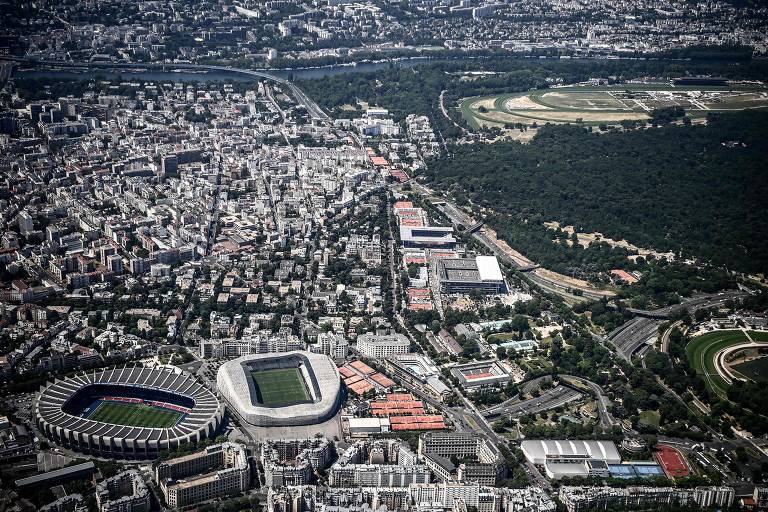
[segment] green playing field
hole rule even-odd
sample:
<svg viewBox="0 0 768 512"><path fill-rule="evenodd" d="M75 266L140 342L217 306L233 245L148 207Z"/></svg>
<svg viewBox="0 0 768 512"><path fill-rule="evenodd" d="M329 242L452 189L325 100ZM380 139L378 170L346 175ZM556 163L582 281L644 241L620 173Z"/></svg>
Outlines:
<svg viewBox="0 0 768 512"><path fill-rule="evenodd" d="M258 399L260 403L266 406L273 407L281 406L294 403L309 401L310 397L303 378L298 368L288 368L263 371L252 371L251 375L255 385Z"/></svg>
<svg viewBox="0 0 768 512"><path fill-rule="evenodd" d="M156 428L169 428L176 424L182 416L180 412L163 409L144 404L140 404L113 402L103 402L98 405L95 411L88 416L89 419L112 424L130 426Z"/></svg>

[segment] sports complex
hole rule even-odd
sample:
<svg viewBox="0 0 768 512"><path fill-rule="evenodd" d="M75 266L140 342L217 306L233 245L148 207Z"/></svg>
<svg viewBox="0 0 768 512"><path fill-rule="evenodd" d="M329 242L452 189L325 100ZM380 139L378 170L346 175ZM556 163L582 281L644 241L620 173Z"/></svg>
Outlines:
<svg viewBox="0 0 768 512"><path fill-rule="evenodd" d="M582 123L586 125L616 124L622 121L641 121L648 120L652 111L659 108L680 106L693 118L706 116L709 112L719 112L768 107L768 92L763 88L721 86L717 87L677 86L670 84L626 84L618 86L580 86L558 87L525 92L466 98L459 101L459 110L470 126L475 129L483 127L503 127L509 124L542 124Z"/></svg>
<svg viewBox="0 0 768 512"><path fill-rule="evenodd" d="M236 414L249 424L262 427L308 425L322 423L335 415L339 408L342 398L340 379L338 369L328 356L304 351L248 355L226 362L219 369L217 376L217 389Z"/></svg>
<svg viewBox="0 0 768 512"><path fill-rule="evenodd" d="M654 456L663 469L665 474L670 478L686 477L690 475L690 469L683 455L673 446L658 444L654 450Z"/></svg>
<svg viewBox="0 0 768 512"><path fill-rule="evenodd" d="M736 380L759 382L768 382L768 331L728 330L718 330L695 337L686 346L686 356L691 366L704 380L709 389L721 397L725 397L729 386Z"/></svg>
<svg viewBox="0 0 768 512"><path fill-rule="evenodd" d="M146 368L131 366L84 373L46 384L35 397L34 408L37 428L56 444L84 453L100 456L133 459L154 458L160 450L173 449L186 442L196 442L215 434L224 419L224 408L215 395L191 375L173 367Z"/></svg>

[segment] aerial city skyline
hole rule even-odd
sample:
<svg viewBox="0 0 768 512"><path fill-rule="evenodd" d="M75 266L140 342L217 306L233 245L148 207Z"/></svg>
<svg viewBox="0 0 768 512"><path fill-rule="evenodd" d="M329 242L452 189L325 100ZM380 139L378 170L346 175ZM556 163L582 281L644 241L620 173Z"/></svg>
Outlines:
<svg viewBox="0 0 768 512"><path fill-rule="evenodd" d="M759 0L634 2L441 0L0 0L0 512L246 511L273 512L584 512L592 510L768 510L768 315L768 200L768 58L768 5Z"/></svg>

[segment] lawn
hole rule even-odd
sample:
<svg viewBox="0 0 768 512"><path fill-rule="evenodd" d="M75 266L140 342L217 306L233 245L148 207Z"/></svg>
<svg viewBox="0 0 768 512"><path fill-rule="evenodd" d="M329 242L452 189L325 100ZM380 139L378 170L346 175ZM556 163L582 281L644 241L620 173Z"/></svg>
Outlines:
<svg viewBox="0 0 768 512"><path fill-rule="evenodd" d="M768 342L768 331L749 331L749 334L752 339L757 342Z"/></svg>
<svg viewBox="0 0 768 512"><path fill-rule="evenodd" d="M489 343L502 343L510 340L514 338L514 333L495 333L497 334L492 334L488 336L486 341Z"/></svg>
<svg viewBox="0 0 768 512"><path fill-rule="evenodd" d="M724 348L747 341L746 337L741 330L727 330L708 333L695 338L685 347L686 355L691 365L697 373L703 377L708 388L719 395L725 397L728 387L727 383L720 378L715 370L714 357L717 352Z"/></svg>
<svg viewBox="0 0 768 512"><path fill-rule="evenodd" d="M734 366L735 370L736 370L747 378L755 382L768 382L768 357L764 357L743 363Z"/></svg>
<svg viewBox="0 0 768 512"><path fill-rule="evenodd" d="M258 401L263 405L271 407L276 407L291 404L305 402L310 400L310 396L303 378L298 368L288 368L263 371L253 371L251 373L256 389Z"/></svg>
<svg viewBox="0 0 768 512"><path fill-rule="evenodd" d="M144 404L121 403L115 402L101 402L93 412L88 417L88 419L118 425L155 428L169 428L176 424L182 416L180 412L163 409Z"/></svg>
<svg viewBox="0 0 768 512"><path fill-rule="evenodd" d="M659 427L660 417L660 412L653 410L645 410L640 413L639 418L639 422L649 426Z"/></svg>

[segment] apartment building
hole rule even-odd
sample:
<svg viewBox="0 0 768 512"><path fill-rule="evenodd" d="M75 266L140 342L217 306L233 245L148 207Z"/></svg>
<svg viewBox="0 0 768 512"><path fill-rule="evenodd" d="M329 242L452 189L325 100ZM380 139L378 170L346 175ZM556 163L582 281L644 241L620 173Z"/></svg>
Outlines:
<svg viewBox="0 0 768 512"><path fill-rule="evenodd" d="M99 483L96 487L96 501L99 512L148 512L150 508L150 494L148 488L141 475L136 470L128 470L120 473Z"/></svg>
<svg viewBox="0 0 768 512"><path fill-rule="evenodd" d="M410 342L406 336L398 333L390 334L361 334L357 339L356 350L364 356L375 358L385 358L393 355L406 353L410 351Z"/></svg>
<svg viewBox="0 0 768 512"><path fill-rule="evenodd" d="M175 508L234 494L247 490L250 484L250 471L245 450L241 445L227 442L221 444L207 447L203 451L162 462L155 468L155 478L169 507Z"/></svg>

